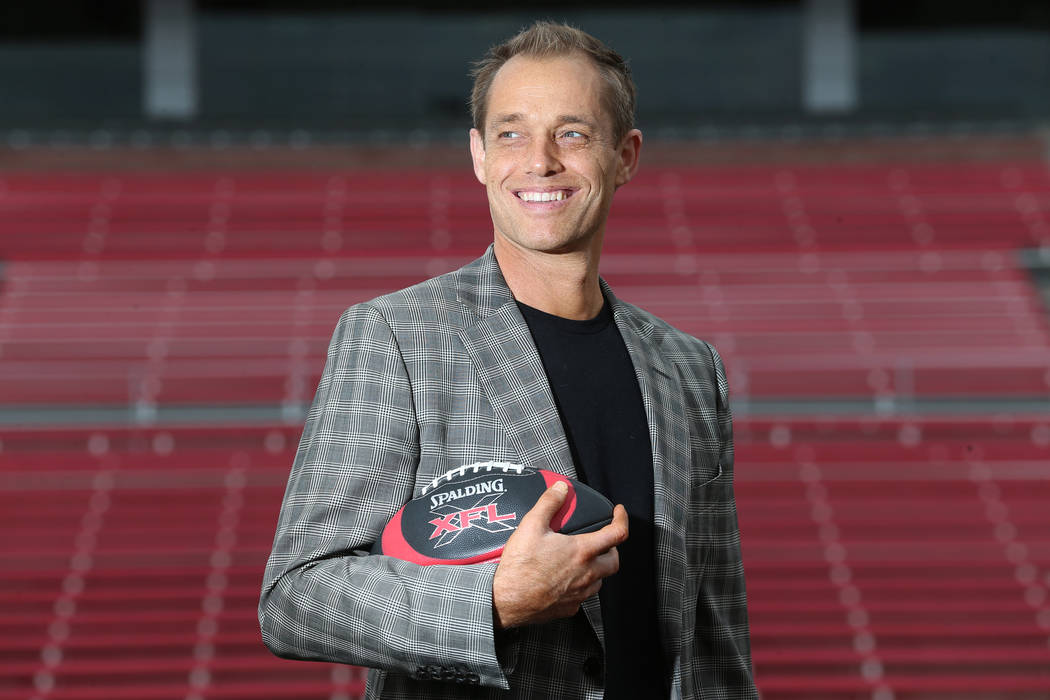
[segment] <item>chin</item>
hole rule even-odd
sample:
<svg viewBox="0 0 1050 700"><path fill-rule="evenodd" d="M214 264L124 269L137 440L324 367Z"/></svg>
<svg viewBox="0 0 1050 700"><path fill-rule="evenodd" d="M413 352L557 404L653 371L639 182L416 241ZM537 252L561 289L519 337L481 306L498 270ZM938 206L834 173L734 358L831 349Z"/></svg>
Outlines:
<svg viewBox="0 0 1050 700"><path fill-rule="evenodd" d="M545 252L569 252L587 247L593 236L555 231L549 232L535 232L513 239L529 249Z"/></svg>

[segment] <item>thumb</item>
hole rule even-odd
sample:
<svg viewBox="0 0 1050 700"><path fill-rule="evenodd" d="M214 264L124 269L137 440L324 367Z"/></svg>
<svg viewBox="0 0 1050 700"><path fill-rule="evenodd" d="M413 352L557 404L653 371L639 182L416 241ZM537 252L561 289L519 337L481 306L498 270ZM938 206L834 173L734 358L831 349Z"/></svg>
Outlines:
<svg viewBox="0 0 1050 700"><path fill-rule="evenodd" d="M549 529L551 521L565 502L568 492L568 484L563 481L557 481L543 493L534 505L522 519L523 527L528 520L530 528L537 526ZM537 525L532 525L533 521Z"/></svg>

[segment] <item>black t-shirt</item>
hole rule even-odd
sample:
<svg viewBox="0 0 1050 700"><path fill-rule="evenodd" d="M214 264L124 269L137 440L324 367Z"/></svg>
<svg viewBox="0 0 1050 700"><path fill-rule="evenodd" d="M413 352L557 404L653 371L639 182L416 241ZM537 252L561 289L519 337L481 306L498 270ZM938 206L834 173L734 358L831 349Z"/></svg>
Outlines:
<svg viewBox="0 0 1050 700"><path fill-rule="evenodd" d="M606 648L605 699L653 697L656 685L665 679L657 624L652 451L645 411L632 361L607 303L593 320L576 321L548 314L519 303L546 370L562 420L579 478L617 503L623 503L629 516L629 538L618 548L620 559L619 573L605 579L600 592Z"/></svg>

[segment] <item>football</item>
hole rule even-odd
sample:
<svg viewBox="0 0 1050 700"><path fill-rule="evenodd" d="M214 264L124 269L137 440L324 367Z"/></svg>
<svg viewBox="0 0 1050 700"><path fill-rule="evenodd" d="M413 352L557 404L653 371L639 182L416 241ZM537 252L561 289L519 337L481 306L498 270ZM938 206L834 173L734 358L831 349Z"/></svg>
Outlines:
<svg viewBox="0 0 1050 700"><path fill-rule="evenodd" d="M524 516L546 490L559 480L568 484L568 492L565 502L551 521L551 530L565 534L579 534L597 530L612 521L613 504L601 494L583 483L551 471L503 462L488 461L457 467L435 479L423 489L421 495L405 504L389 521L371 551L419 564L469 564L500 559L505 544Z"/></svg>

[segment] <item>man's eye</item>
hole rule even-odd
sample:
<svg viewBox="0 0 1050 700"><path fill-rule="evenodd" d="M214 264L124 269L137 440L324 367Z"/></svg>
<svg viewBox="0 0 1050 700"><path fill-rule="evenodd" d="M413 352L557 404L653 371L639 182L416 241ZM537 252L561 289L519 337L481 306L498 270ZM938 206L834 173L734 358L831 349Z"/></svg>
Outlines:
<svg viewBox="0 0 1050 700"><path fill-rule="evenodd" d="M584 134L580 132L573 130L567 130L569 131L563 132L562 136L572 139L577 139L584 138Z"/></svg>
<svg viewBox="0 0 1050 700"><path fill-rule="evenodd" d="M520 134L518 132L510 131L504 131L499 133L498 137L502 139L511 139L520 137Z"/></svg>

